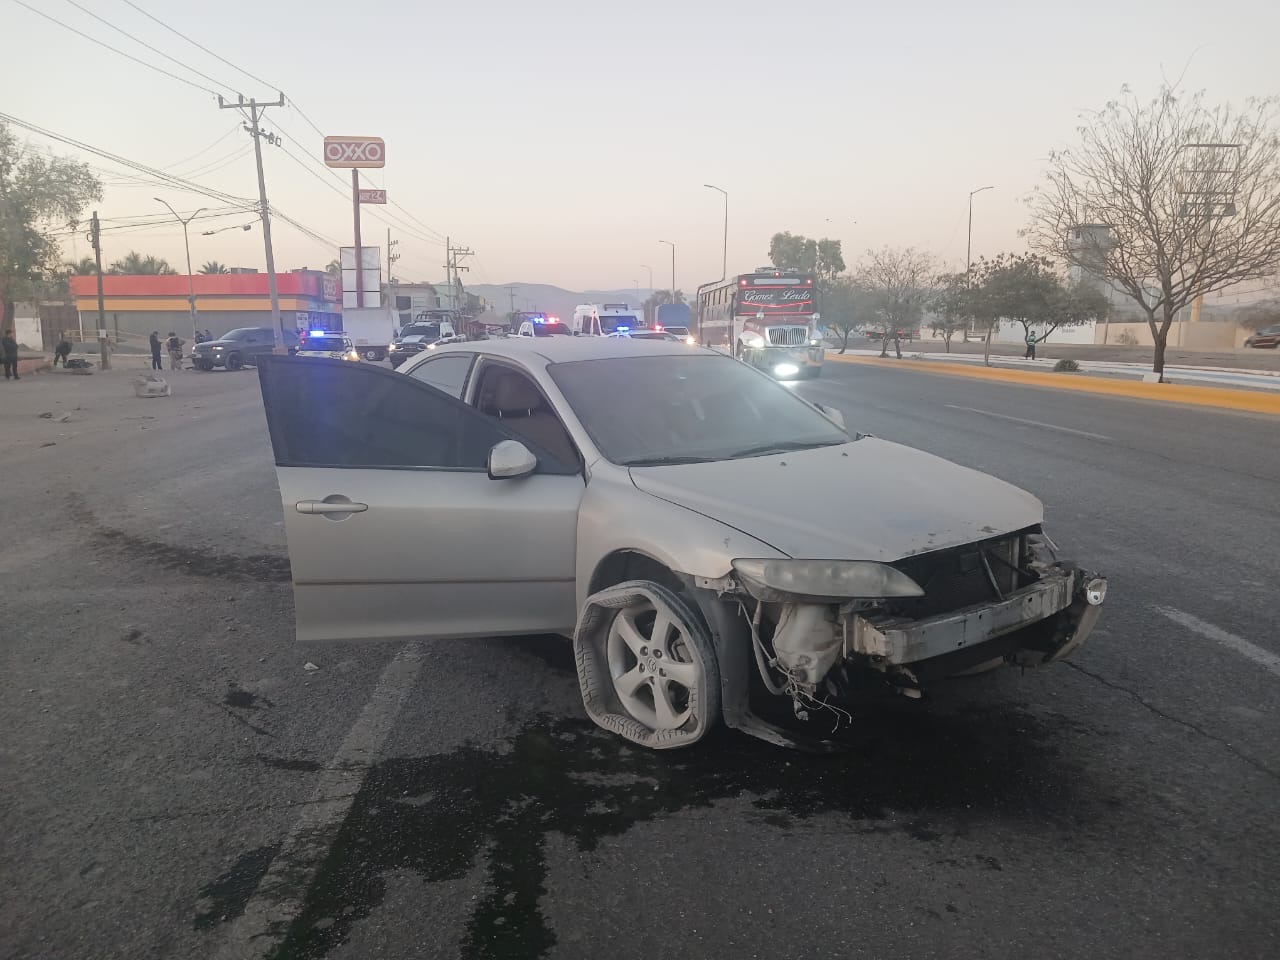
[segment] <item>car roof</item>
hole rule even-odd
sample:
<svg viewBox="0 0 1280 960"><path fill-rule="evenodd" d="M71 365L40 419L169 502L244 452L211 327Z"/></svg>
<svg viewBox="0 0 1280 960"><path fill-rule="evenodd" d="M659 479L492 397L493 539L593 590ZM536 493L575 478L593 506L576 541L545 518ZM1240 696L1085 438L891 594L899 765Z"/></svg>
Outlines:
<svg viewBox="0 0 1280 960"><path fill-rule="evenodd" d="M673 340L638 340L627 337L585 336L557 336L544 338L515 337L444 345L435 352L437 356L450 352L468 352L526 360L532 355L540 356L547 364L565 362L643 356L690 356L691 348L682 342Z"/></svg>

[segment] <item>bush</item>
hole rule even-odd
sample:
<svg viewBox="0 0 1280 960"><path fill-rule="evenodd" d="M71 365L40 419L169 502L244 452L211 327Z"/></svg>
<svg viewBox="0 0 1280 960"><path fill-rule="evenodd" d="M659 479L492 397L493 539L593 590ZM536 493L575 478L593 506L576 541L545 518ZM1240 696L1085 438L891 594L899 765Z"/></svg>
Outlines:
<svg viewBox="0 0 1280 960"><path fill-rule="evenodd" d="M1134 333L1125 329L1117 335L1115 342L1120 345L1137 345L1138 339Z"/></svg>
<svg viewBox="0 0 1280 960"><path fill-rule="evenodd" d="M1054 372L1078 372L1081 368L1075 360L1063 358L1056 362L1053 368Z"/></svg>

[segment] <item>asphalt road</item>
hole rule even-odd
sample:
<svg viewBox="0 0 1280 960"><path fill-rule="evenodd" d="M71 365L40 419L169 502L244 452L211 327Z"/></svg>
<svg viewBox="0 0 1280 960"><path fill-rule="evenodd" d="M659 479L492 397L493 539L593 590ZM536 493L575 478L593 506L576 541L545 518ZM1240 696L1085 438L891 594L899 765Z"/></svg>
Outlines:
<svg viewBox="0 0 1280 960"><path fill-rule="evenodd" d="M630 748L585 721L566 644L543 638L376 647L296 645L279 504L254 374L177 375L174 398L134 400L124 375L30 377L0 390L5 535L0 540L0 956L29 958L682 957L1263 957L1280 955L1280 639L1275 632L1280 420L833 363L800 393L841 408L851 427L924 448L1027 487L1045 500L1048 527L1065 552L1109 574L1112 589L1098 632L1069 664L1041 672L999 671L924 704L900 703L861 713L841 755L809 757L726 733L693 750L661 755ZM800 503L799 510L874 509L870 504Z"/></svg>

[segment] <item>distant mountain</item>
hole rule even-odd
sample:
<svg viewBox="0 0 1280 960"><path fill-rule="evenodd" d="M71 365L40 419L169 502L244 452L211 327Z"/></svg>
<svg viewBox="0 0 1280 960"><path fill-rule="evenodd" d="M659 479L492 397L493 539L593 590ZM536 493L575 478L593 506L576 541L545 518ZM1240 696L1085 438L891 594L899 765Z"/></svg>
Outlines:
<svg viewBox="0 0 1280 960"><path fill-rule="evenodd" d="M644 290L638 300L635 288L623 290L591 290L576 292L546 284L514 283L501 285L489 284L466 284L467 291L485 298L496 312L503 315L510 311L512 298L508 288L513 289L515 300L515 310L539 310L562 317L571 317L577 305L588 303L625 303L638 307L649 294Z"/></svg>

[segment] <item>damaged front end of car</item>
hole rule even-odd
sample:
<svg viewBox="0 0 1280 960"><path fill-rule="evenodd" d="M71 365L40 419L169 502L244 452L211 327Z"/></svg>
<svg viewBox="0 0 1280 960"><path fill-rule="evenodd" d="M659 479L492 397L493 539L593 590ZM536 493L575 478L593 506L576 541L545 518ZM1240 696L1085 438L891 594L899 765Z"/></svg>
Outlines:
<svg viewBox="0 0 1280 960"><path fill-rule="evenodd" d="M939 681L1009 665L1031 668L1061 660L1079 646L1093 629L1106 595L1106 579L1057 558L1057 548L1038 526L985 541L913 556L894 562L736 559L731 574L718 580L698 580L697 587L713 592L719 603L703 605L722 633L738 635L734 646L747 646L749 663L770 695L790 698L795 716L805 718L822 709L836 713L876 688L917 699ZM730 690L727 673L724 700L727 723L764 736L747 704L745 691ZM743 660L726 649L732 637L721 637L721 659Z"/></svg>

